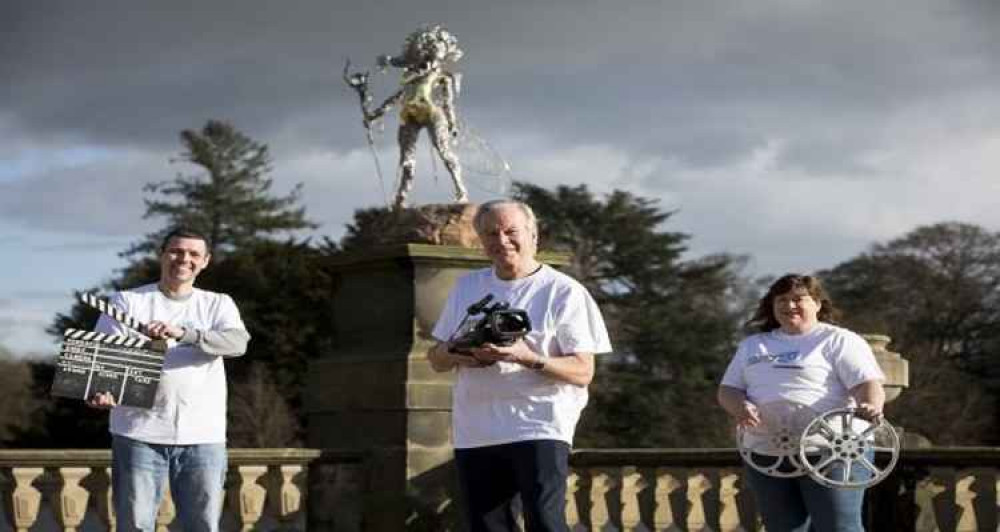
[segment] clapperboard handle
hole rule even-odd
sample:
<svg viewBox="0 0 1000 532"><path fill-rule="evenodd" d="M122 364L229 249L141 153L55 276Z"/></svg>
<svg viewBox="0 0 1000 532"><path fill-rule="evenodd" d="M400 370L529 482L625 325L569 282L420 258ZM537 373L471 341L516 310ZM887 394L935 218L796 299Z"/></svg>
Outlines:
<svg viewBox="0 0 1000 532"><path fill-rule="evenodd" d="M109 316L127 327L143 334L148 334L148 324L137 319L113 305L107 300L90 293L80 292L78 296L79 301Z"/></svg>

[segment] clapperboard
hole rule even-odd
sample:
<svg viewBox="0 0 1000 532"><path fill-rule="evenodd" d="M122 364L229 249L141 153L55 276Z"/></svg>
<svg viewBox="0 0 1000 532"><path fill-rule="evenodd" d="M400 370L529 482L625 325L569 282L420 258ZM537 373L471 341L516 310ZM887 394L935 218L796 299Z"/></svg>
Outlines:
<svg viewBox="0 0 1000 532"><path fill-rule="evenodd" d="M100 392L109 392L115 397L117 404L122 405L148 408L153 405L162 370L166 349L166 342L121 336L109 335L93 331L67 329L64 333L64 339L57 361L56 371L51 390L51 395L86 400ZM85 293L79 295L80 301L104 313L128 327L142 333L146 331L146 325L97 296Z"/></svg>

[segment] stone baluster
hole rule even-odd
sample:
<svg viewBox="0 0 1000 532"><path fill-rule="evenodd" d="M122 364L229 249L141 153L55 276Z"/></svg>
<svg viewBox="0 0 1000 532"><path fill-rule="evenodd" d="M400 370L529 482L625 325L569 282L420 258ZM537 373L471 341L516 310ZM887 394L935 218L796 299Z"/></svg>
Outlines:
<svg viewBox="0 0 1000 532"><path fill-rule="evenodd" d="M691 532L712 532L713 530L709 523L709 510L706 506L705 501L705 494L712 490L712 483L708 476L701 472L695 472L687 477L687 497L689 504L689 509L687 519L687 530Z"/></svg>
<svg viewBox="0 0 1000 532"><path fill-rule="evenodd" d="M271 476L270 489L271 495L268 499L271 504L271 511L279 523L282 530L299 530L297 523L304 515L303 506L307 475L305 468L300 465L282 465L271 469Z"/></svg>
<svg viewBox="0 0 1000 532"><path fill-rule="evenodd" d="M65 532L77 532L78 527L82 524L88 507L89 493L80 483L90 472L90 467L63 467L58 469L59 478L57 490L55 494L53 508L57 521Z"/></svg>
<svg viewBox="0 0 1000 532"><path fill-rule="evenodd" d="M953 530L953 511L951 501L954 501L954 492L953 473L949 470L938 468L931 468L928 476L917 483L914 496L914 502L917 507L917 515L914 529L924 532L930 532L949 531ZM938 511L938 507L945 507L942 511Z"/></svg>
<svg viewBox="0 0 1000 532"><path fill-rule="evenodd" d="M993 495L994 495L992 504L993 508L992 513L997 532L1000 532L1000 470L994 468L993 472L994 476L994 488Z"/></svg>
<svg viewBox="0 0 1000 532"><path fill-rule="evenodd" d="M43 468L32 467L26 468L14 467L9 470L13 485L13 489L5 493L4 504L8 519L16 532L27 532L37 520L42 497L42 492L33 484L45 473Z"/></svg>
<svg viewBox="0 0 1000 532"><path fill-rule="evenodd" d="M974 502L977 496L972 487L976 479L972 471L962 471L957 474L955 485L955 502L958 507L957 523L955 528L956 532L978 532L979 528L977 522L976 514L974 506Z"/></svg>
<svg viewBox="0 0 1000 532"><path fill-rule="evenodd" d="M581 514L577 502L578 494L580 487L580 476L577 471L573 470L569 474L567 478L566 504L565 515L568 526L571 530L575 530L578 526L582 526L580 516Z"/></svg>
<svg viewBox="0 0 1000 532"><path fill-rule="evenodd" d="M616 480L610 469L602 468L593 468L590 470L591 476L590 491L589 496L591 506L589 515L590 519L590 530L597 531L604 530L607 526L611 524L611 515L607 495L616 485Z"/></svg>
<svg viewBox="0 0 1000 532"><path fill-rule="evenodd" d="M720 500L719 527L720 532L746 532L752 529L752 523L744 523L742 519L745 513L741 511L740 497L741 493L741 474L739 469L722 469L719 475L719 496Z"/></svg>
<svg viewBox="0 0 1000 532"><path fill-rule="evenodd" d="M169 488L165 488L165 492L156 516L155 522L156 526L156 532L169 532L169 527L176 517L176 509L172 499L172 495Z"/></svg>
<svg viewBox="0 0 1000 532"><path fill-rule="evenodd" d="M640 494L646 488L647 484L639 470L634 467L627 467L622 470L621 489L621 528L622 532L634 532L645 529L641 528L642 520L640 500Z"/></svg>
<svg viewBox="0 0 1000 532"><path fill-rule="evenodd" d="M997 505L998 501L996 487L998 472L997 468L975 467L960 471L957 476L956 489L956 503L960 509L956 529L961 532L968 530L978 531L983 530L996 531L1000 525L1000 518L997 514Z"/></svg>
<svg viewBox="0 0 1000 532"><path fill-rule="evenodd" d="M653 530L657 532L681 532L680 521L674 513L674 500L678 498L675 494L685 486L679 479L682 477L679 471L665 468L656 468L655 473L655 502Z"/></svg>
<svg viewBox="0 0 1000 532"><path fill-rule="evenodd" d="M267 491L264 487L256 482L267 473L267 466L258 466L246 465L237 467L235 472L229 473L233 478L233 483L229 490L230 506L237 514L239 525L242 532L250 532L262 517Z"/></svg>
<svg viewBox="0 0 1000 532"><path fill-rule="evenodd" d="M94 510L99 520L106 528L110 532L115 532L116 526L113 505L111 485L111 468L93 467L90 474L80 483L89 493L93 504Z"/></svg>

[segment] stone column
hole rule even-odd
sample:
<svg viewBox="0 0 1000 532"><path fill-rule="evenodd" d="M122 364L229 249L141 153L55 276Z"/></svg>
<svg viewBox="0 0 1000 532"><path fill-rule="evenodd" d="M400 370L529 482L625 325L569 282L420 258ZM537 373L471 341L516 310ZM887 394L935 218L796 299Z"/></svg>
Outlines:
<svg viewBox="0 0 1000 532"><path fill-rule="evenodd" d="M888 351L887 347L891 340L889 336L877 334L864 334L863 336L868 342L882 370L886 376L886 380L883 385L886 395L886 402L892 401L898 397L904 388L909 387L908 372L908 361L899 354L894 352Z"/></svg>
<svg viewBox="0 0 1000 532"><path fill-rule="evenodd" d="M450 416L452 373L434 373L426 360L426 351L434 344L430 332L456 279L471 269L489 265L480 250L453 246L418 244L402 244L356 254L346 254L335 259L336 293L331 296L335 322L328 324L334 345L331 352L311 363L305 397L309 447L361 450L369 453L365 464L366 474L359 491L365 496L363 529L368 531L445 530L449 520L458 518L456 504L450 498L455 478L451 463L452 457ZM312 499L309 504L325 504Z"/></svg>

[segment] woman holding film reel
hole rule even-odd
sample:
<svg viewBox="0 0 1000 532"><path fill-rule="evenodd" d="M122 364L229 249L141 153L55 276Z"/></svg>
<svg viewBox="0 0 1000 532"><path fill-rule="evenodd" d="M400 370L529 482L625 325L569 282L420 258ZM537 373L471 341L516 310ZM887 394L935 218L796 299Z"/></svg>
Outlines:
<svg viewBox="0 0 1000 532"><path fill-rule="evenodd" d="M789 273L772 284L747 325L755 333L742 340L719 386L718 401L737 424L740 453L746 465L744 478L753 495L768 532L829 531L863 531L861 512L865 487L884 479L898 458L898 437L882 417L884 376L867 342L857 334L836 325L839 312L815 277Z"/></svg>

